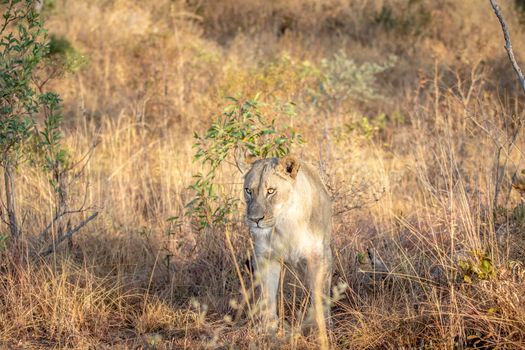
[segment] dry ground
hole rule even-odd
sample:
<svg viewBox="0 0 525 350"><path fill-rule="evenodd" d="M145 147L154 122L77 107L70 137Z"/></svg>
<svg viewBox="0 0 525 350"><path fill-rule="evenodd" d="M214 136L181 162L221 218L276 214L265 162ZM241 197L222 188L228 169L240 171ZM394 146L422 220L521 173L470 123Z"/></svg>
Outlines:
<svg viewBox="0 0 525 350"><path fill-rule="evenodd" d="M180 214L194 193L188 187L201 166L193 160L193 132L202 133L227 105L226 96L252 97L258 92L269 107L265 111L282 125L296 129L307 141L293 152L315 163L322 159L325 177L334 196L333 252L335 256L334 285L342 286L332 311L335 324L329 335L333 349L457 349L472 348L517 349L525 347L525 251L525 212L519 194L510 189L509 178L523 165L523 100L504 52L501 31L487 1L315 0L298 1L231 0L143 1L105 0L77 1L48 0L44 13L50 33L67 39L85 59L81 67L54 80L51 85L64 99L66 145L86 166L69 193L73 206L83 202L101 212L98 218L46 259L15 258L6 251L0 252L0 345L8 349L67 348L116 348L177 349L210 348L317 348L316 339L283 331L275 337L261 336L244 311L242 285L250 285L244 264L249 252L249 238L238 213L235 222L200 230L186 217L178 227L166 220ZM28 251L38 245L33 238L52 217L52 195L44 175L26 166L18 170L18 189ZM515 52L525 54L523 16L517 2L500 0L513 34ZM279 315L292 328L298 325L294 312L301 307L301 285L282 291ZM226 165L219 177L222 193L240 195L241 180L234 167ZM391 55L396 62L369 76L340 76L389 62ZM332 71L332 91L325 94L317 83ZM295 118L280 112L293 101L297 113ZM387 267L375 271L368 250Z"/></svg>

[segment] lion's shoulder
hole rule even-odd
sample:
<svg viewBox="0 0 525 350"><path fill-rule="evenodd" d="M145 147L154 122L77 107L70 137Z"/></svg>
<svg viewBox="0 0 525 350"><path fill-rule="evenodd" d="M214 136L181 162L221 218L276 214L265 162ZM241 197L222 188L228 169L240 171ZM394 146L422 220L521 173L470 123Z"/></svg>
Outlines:
<svg viewBox="0 0 525 350"><path fill-rule="evenodd" d="M320 170L316 165L307 161L301 160L301 166L299 171L303 171L307 180L315 190L330 199L329 191L321 177Z"/></svg>

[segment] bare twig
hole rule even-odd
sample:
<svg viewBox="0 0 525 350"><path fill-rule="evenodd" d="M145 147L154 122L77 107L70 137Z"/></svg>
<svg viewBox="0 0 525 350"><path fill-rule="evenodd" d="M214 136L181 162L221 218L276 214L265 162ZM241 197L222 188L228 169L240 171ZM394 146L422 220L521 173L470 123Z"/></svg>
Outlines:
<svg viewBox="0 0 525 350"><path fill-rule="evenodd" d="M59 220L67 215L83 213L87 211L92 211L96 208L92 207L88 208L84 208L84 204L78 209L74 210L70 210L59 212L57 212L49 224L42 230L38 236L39 236L41 240L45 240L48 236L52 228L56 223Z"/></svg>
<svg viewBox="0 0 525 350"><path fill-rule="evenodd" d="M70 238L77 232L87 224L98 216L99 212L95 212L90 216L65 234L60 237L54 242L44 251L40 254L43 258L44 257L55 251L57 246L62 242L67 239Z"/></svg>
<svg viewBox="0 0 525 350"><path fill-rule="evenodd" d="M496 0L489 0L502 28L503 33L505 41L505 48L507 52L510 61L518 77L519 82L522 89L525 93L525 79L523 74L519 66L516 61L513 51L509 33L507 25L504 19L499 6Z"/></svg>

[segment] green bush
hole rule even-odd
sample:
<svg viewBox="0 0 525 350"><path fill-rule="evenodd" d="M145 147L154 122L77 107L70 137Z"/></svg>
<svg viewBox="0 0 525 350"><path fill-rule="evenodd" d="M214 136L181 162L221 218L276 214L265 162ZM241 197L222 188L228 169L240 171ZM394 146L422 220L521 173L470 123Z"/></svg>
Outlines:
<svg viewBox="0 0 525 350"><path fill-rule="evenodd" d="M343 102L350 99L357 100L370 100L383 98L376 90L376 83L377 75L394 66L397 60L396 56L390 56L388 60L382 64L366 62L362 64L358 64L353 60L348 57L344 51L341 51L329 59L322 59L321 66L322 77L320 83L319 98L323 98L330 103L337 102Z"/></svg>

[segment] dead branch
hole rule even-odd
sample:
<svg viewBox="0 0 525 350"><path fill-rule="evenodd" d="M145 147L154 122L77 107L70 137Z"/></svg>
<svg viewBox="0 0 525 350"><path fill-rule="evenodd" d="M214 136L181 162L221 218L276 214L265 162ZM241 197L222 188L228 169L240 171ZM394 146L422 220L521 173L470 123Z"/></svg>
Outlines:
<svg viewBox="0 0 525 350"><path fill-rule="evenodd" d="M98 216L99 212L95 212L90 216L75 227L67 232L67 233L61 236L55 241L44 251L40 254L43 258L44 257L55 251L57 246L62 242L67 239L70 238L77 232L87 224Z"/></svg>
<svg viewBox="0 0 525 350"><path fill-rule="evenodd" d="M489 0L496 15L500 23L503 33L505 41L505 48L507 52L508 56L513 68L518 76L518 80L523 91L525 92L525 79L523 74L519 66L516 61L513 51L509 33L507 25L501 12L501 10L496 0Z"/></svg>
<svg viewBox="0 0 525 350"><path fill-rule="evenodd" d="M93 210L96 208L92 207L84 209L84 205L82 205L79 209L75 210L68 210L60 212L57 212L51 221L38 235L41 240L46 240L46 237L49 237L49 234L52 228L56 225L57 221L61 220L64 217L68 215L74 214L78 214Z"/></svg>

